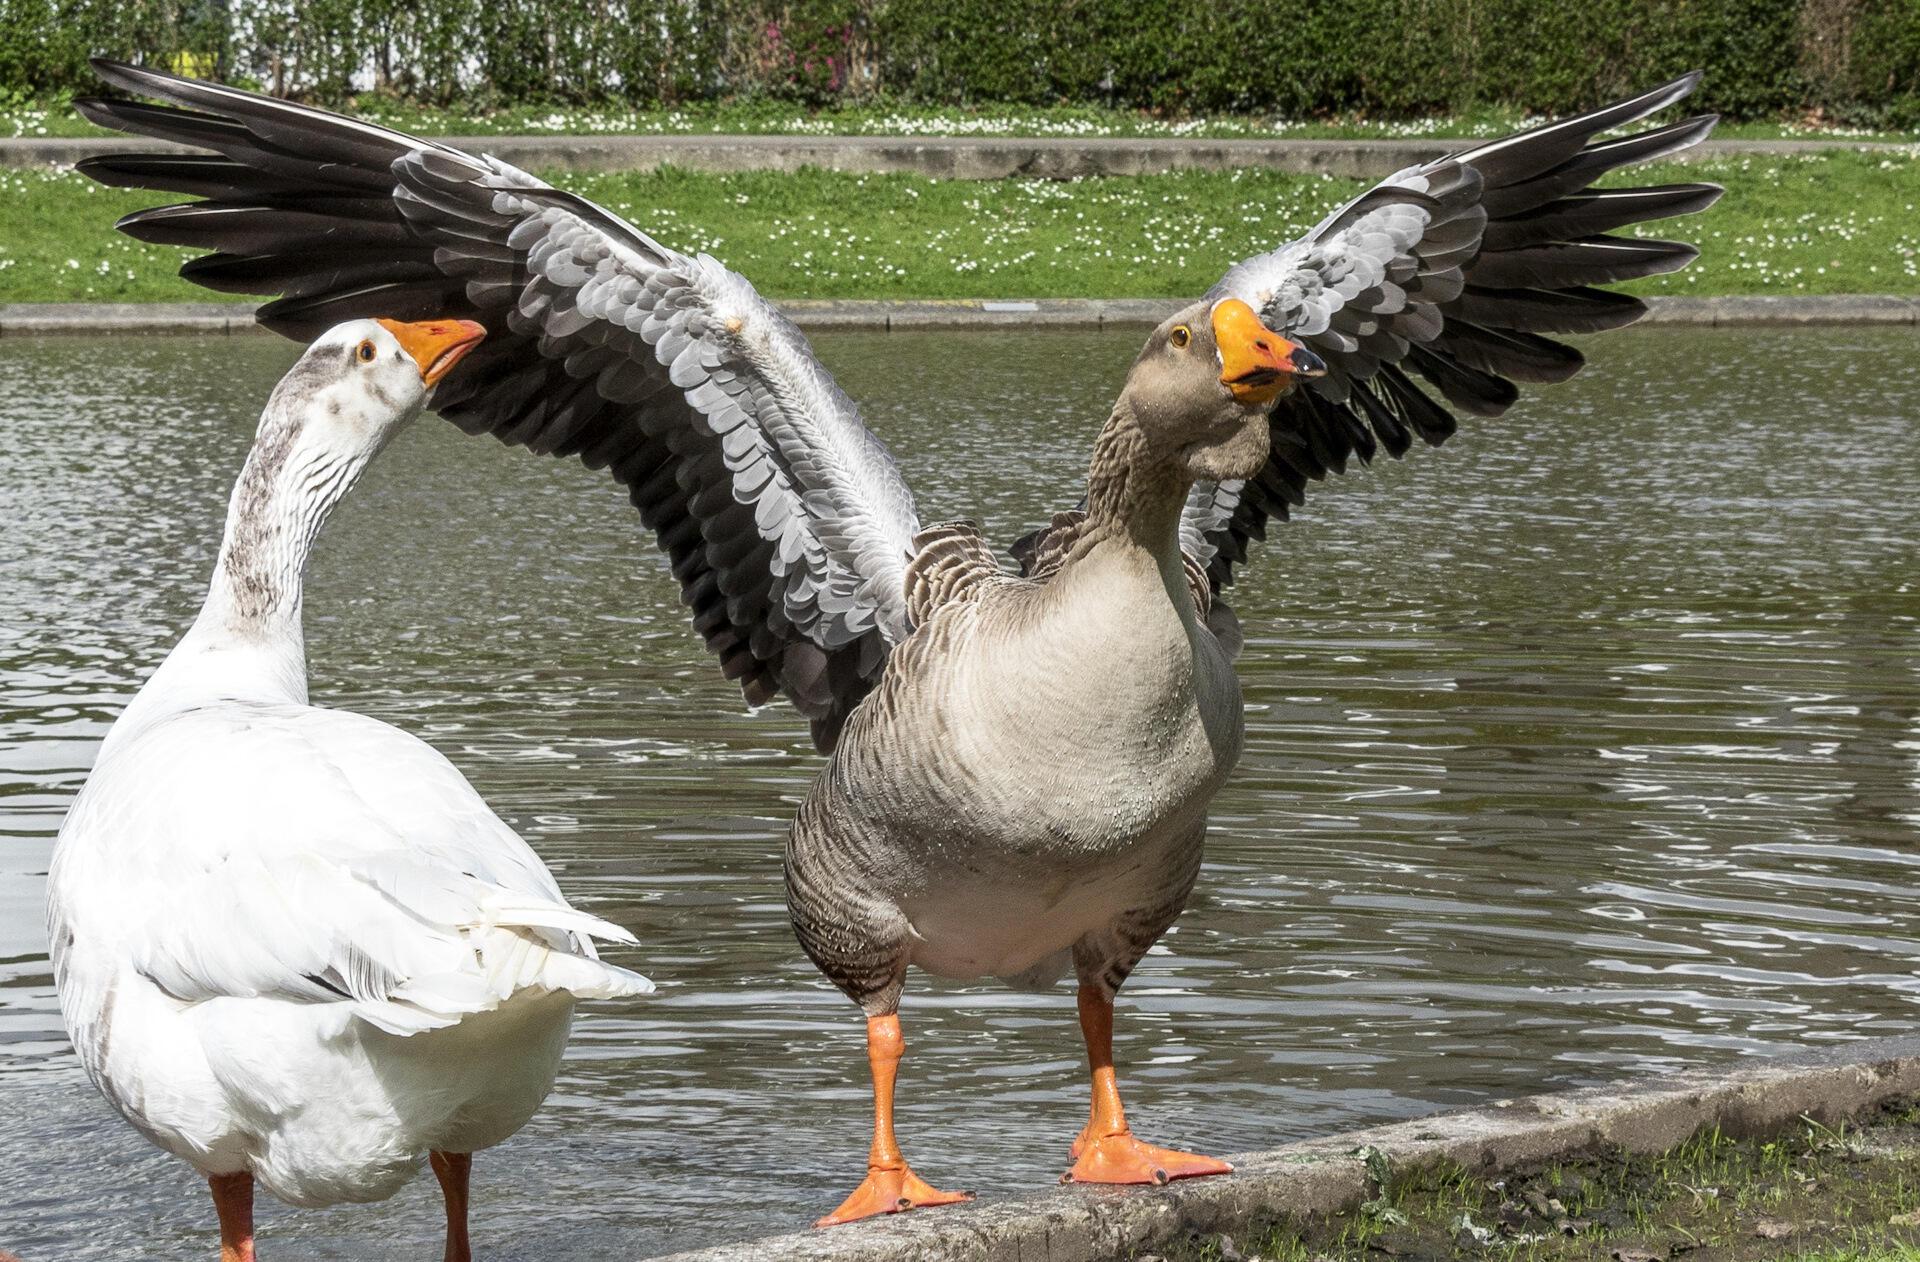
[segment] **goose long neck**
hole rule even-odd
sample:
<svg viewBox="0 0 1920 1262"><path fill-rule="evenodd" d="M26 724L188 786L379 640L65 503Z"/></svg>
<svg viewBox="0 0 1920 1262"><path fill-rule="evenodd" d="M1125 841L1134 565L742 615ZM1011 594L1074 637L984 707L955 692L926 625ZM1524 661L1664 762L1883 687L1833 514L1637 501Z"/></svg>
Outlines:
<svg viewBox="0 0 1920 1262"><path fill-rule="evenodd" d="M315 539L332 509L353 485L372 453L329 438L326 427L310 424L301 402L282 391L268 404L252 448L232 491L221 547L204 606L196 622L153 680L162 696L189 697L205 693L234 698L306 701L306 674L301 619L305 568Z"/></svg>
<svg viewBox="0 0 1920 1262"><path fill-rule="evenodd" d="M350 488L367 461L359 453L326 450L292 409L270 409L231 495L222 544L200 625L238 639L299 638L305 568L315 539L334 507Z"/></svg>
<svg viewBox="0 0 1920 1262"><path fill-rule="evenodd" d="M304 572L310 550L331 509L349 490L375 451L343 440L341 429L316 426L304 412L316 405L283 385L263 415L253 448L232 491L222 544L205 602L197 620L131 702L103 746L102 757L117 743L163 715L215 701L306 704L308 697L301 615Z"/></svg>
<svg viewBox="0 0 1920 1262"><path fill-rule="evenodd" d="M1151 555L1177 584L1184 585L1178 526L1192 480L1172 459L1156 454L1123 395L1097 438L1088 477L1087 539L1122 541Z"/></svg>

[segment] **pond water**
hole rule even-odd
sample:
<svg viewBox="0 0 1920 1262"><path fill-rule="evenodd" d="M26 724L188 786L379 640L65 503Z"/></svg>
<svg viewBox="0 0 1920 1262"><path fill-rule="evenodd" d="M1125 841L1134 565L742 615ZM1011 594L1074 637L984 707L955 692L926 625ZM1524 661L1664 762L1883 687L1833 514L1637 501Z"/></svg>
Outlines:
<svg viewBox="0 0 1920 1262"><path fill-rule="evenodd" d="M1216 805L1207 868L1185 917L1124 991L1116 1043L1136 1125L1151 1139L1227 1153L1481 1100L1911 1030L1920 1020L1920 469L1913 416L1920 366L1910 331L1726 332L1645 329L1592 343L1593 369L1495 422L1468 421L1454 444L1340 479L1264 544L1234 599L1246 629L1247 757ZM401 724L444 750L550 863L573 900L634 929L643 946L613 953L661 983L654 999L585 1009L554 1096L523 1134L476 1159L475 1237L488 1257L544 1257L569 1241L637 1257L805 1225L861 1174L869 1124L861 1020L803 959L785 922L778 853L789 816L819 764L790 710L748 714L705 659L631 510L605 477L473 438L428 418L389 449L320 543L307 604L314 699ZM40 912L52 838L107 726L198 607L228 491L266 392L295 352L276 340L0 341L0 1243L31 1261L207 1255L214 1227L203 1184L120 1122L84 1081L58 1024ZM927 520L970 514L1006 541L1076 495L1091 441L1139 331L820 335L820 352L901 455ZM1086 1110L1071 992L1036 996L913 978L900 1125L907 1154L930 1180L999 1197L1052 1183ZM427 1178L384 1205L302 1213L262 1201L263 1248L273 1257L436 1257L439 1198Z"/></svg>

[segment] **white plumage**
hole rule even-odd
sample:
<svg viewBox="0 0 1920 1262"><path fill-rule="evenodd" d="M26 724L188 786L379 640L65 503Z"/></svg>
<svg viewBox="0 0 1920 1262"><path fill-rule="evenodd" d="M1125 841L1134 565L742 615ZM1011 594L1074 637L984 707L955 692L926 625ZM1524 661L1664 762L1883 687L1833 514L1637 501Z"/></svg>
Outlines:
<svg viewBox="0 0 1920 1262"><path fill-rule="evenodd" d="M305 1206L384 1198L409 1179L427 1151L463 1154L498 1143L523 1125L548 1092L566 1040L574 1000L649 992L647 979L599 960L587 936L633 942L628 931L570 907L542 862L442 755L415 737L367 717L308 705L299 621L301 569L321 519L395 427L419 411L434 362L370 320L323 337L275 392L235 494L220 562L201 616L115 725L59 836L50 877L49 918L55 976L68 1029L83 1065L110 1102L150 1139L210 1175L250 1174L281 1200ZM353 358L363 342L377 345L372 363Z"/></svg>

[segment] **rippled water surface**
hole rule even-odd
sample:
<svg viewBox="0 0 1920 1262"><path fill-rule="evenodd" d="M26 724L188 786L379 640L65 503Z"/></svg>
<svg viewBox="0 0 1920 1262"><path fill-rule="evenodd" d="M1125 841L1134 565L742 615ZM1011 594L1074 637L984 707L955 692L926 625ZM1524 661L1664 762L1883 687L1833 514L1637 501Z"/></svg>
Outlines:
<svg viewBox="0 0 1920 1262"><path fill-rule="evenodd" d="M1658 332L1606 337L1588 374L1434 450L1343 478L1264 544L1234 600L1247 630L1248 754L1216 806L1207 870L1186 916L1123 993L1118 1045L1137 1125L1152 1138L1230 1152L1486 1098L1909 1030L1920 1016L1920 533L1919 361L1911 332ZM573 899L634 929L644 946L618 954L662 983L653 1000L586 1010L554 1096L525 1132L476 1161L475 1235L493 1257L543 1257L575 1238L640 1256L797 1226L834 1205L862 1170L869 1121L859 1018L801 957L785 922L777 858L787 818L820 763L785 708L749 715L707 662L624 498L603 478L426 421L395 443L321 540L307 603L314 699L399 723L443 749L551 864ZM213 1236L203 1185L116 1119L83 1080L59 1026L40 917L53 834L109 723L194 613L259 404L294 351L270 340L5 340L0 355L0 1244L37 1260L201 1256ZM1094 432L1140 335L1130 332L822 335L819 351L901 454L928 520L971 514L1004 541L1074 497ZM933 1181L998 1196L1051 1183L1086 1109L1071 999L914 978L900 1124L909 1156ZM427 1179L385 1205L303 1213L262 1205L273 1257L437 1257L438 1197Z"/></svg>

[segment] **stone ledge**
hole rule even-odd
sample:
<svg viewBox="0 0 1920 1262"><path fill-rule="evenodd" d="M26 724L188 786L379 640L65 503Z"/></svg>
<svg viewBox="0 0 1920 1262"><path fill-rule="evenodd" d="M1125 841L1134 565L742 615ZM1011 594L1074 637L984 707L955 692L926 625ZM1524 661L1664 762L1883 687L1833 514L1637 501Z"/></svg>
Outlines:
<svg viewBox="0 0 1920 1262"><path fill-rule="evenodd" d="M880 331L943 328L1153 326L1183 304L1175 299L1045 299L1037 300L794 300L779 305L802 328ZM1736 327L1920 325L1920 299L1874 295L1804 296L1757 296L1652 298L1644 324ZM17 303L0 305L0 337L49 335L258 333L249 305L241 303L122 304Z"/></svg>
<svg viewBox="0 0 1920 1262"><path fill-rule="evenodd" d="M1447 1159L1484 1176L1617 1148L1637 1153L1665 1152L1710 1125L1738 1138L1769 1136L1807 1115L1829 1126L1864 1115L1887 1102L1920 1094L1920 1035L1839 1045L1808 1054L1630 1083L1499 1102L1485 1107L1296 1143L1268 1151L1233 1156L1236 1174L1148 1189L1065 1188L1015 1198L921 1211L822 1231L808 1231L673 1255L668 1262L1099 1262L1156 1247L1188 1231L1237 1233L1248 1223L1278 1215L1335 1214L1351 1209L1370 1193L1361 1147L1378 1148L1395 1166L1415 1168Z"/></svg>
<svg viewBox="0 0 1920 1262"><path fill-rule="evenodd" d="M439 138L458 148L490 154L532 170L645 171L668 165L701 172L794 171L807 167L854 173L911 173L949 179L1048 178L1142 175L1184 170L1259 169L1377 180L1402 168L1477 144L1479 140L1418 138L1358 140L1254 139L938 137L735 135L483 136ZM71 165L90 156L133 152L193 152L180 146L133 136L95 138L17 138L0 140L0 166ZM1680 156L1680 160L1735 156L1787 157L1850 149L1914 152L1911 143L1819 140L1709 140Z"/></svg>
<svg viewBox="0 0 1920 1262"><path fill-rule="evenodd" d="M135 333L169 334L255 332L252 307L241 303L0 303L0 336Z"/></svg>
<svg viewBox="0 0 1920 1262"><path fill-rule="evenodd" d="M1649 299L1650 312L1644 323L1748 327L1777 326L1914 324L1920 321L1920 299L1886 295L1833 295L1823 296L1743 295L1722 297L1670 297Z"/></svg>

